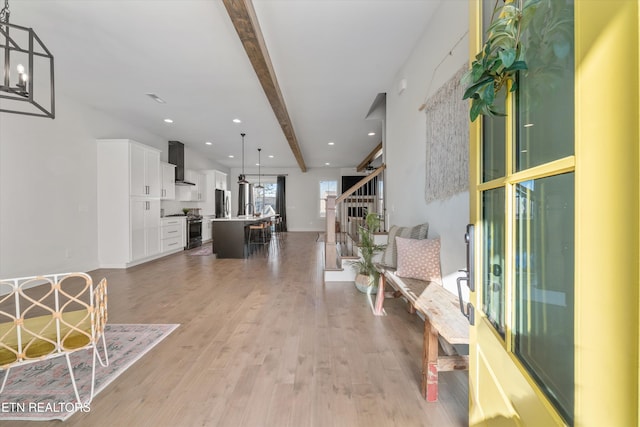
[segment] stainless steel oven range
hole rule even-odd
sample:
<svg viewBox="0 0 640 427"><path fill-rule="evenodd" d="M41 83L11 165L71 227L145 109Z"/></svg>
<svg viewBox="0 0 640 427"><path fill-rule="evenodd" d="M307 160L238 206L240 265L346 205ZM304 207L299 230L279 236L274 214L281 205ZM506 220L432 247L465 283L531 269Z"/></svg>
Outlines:
<svg viewBox="0 0 640 427"><path fill-rule="evenodd" d="M187 216L186 221L186 228L187 244L186 249L191 249L202 245L202 216Z"/></svg>

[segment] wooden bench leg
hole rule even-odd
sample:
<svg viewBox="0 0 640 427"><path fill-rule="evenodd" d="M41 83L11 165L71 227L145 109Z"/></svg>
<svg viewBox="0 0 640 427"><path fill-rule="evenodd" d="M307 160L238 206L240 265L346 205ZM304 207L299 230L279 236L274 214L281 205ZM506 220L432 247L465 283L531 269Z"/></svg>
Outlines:
<svg viewBox="0 0 640 427"><path fill-rule="evenodd" d="M378 290L374 310L374 315L381 316L385 314L383 308L383 304L385 296L385 289L386 279L384 274L380 274L378 284Z"/></svg>
<svg viewBox="0 0 640 427"><path fill-rule="evenodd" d="M421 385L423 397L430 402L438 401L438 332L432 327L429 318L425 319L422 368L422 383Z"/></svg>

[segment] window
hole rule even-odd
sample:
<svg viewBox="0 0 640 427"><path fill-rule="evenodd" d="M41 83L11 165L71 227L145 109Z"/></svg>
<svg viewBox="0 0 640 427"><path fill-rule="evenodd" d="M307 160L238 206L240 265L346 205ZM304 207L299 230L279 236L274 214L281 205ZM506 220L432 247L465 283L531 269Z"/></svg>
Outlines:
<svg viewBox="0 0 640 427"><path fill-rule="evenodd" d="M253 184L254 200L255 212L259 212L264 213L271 207L275 212L276 206L276 198L277 182L264 182L264 177L262 177L263 181L262 180L260 184L265 188L256 188L258 182L254 180L249 181Z"/></svg>
<svg viewBox="0 0 640 427"><path fill-rule="evenodd" d="M332 195L337 195L338 182L334 180L330 181L319 181L320 197L320 208L319 212L321 218L326 216L326 200L327 196Z"/></svg>
<svg viewBox="0 0 640 427"><path fill-rule="evenodd" d="M574 347L574 225L574 173L567 173L521 182L516 185L515 260L514 352L546 393L559 407L564 416L571 420L573 407L574 373L573 357Z"/></svg>

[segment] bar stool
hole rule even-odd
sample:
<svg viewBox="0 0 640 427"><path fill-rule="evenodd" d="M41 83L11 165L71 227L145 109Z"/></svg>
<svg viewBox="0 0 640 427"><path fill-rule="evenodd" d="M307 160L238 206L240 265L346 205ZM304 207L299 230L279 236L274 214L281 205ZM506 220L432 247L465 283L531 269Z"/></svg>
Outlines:
<svg viewBox="0 0 640 427"><path fill-rule="evenodd" d="M259 247L263 248L270 242L267 238L268 227L266 222L259 222L261 223L252 224L248 226L249 232L249 251L251 254L252 248Z"/></svg>
<svg viewBox="0 0 640 427"><path fill-rule="evenodd" d="M277 246L280 247L282 242L282 219L278 214L271 222L272 235L272 239L276 241Z"/></svg>

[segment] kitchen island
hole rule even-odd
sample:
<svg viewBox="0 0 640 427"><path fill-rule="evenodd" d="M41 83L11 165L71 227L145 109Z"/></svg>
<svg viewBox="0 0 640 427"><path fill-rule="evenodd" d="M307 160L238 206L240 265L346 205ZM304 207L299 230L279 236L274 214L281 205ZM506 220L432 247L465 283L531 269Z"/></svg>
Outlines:
<svg viewBox="0 0 640 427"><path fill-rule="evenodd" d="M257 217L250 215L226 218L213 218L209 219L212 223L212 239L213 251L217 256L217 258L247 258L249 253L248 236L247 228L249 225L271 220L276 215L268 215Z"/></svg>

